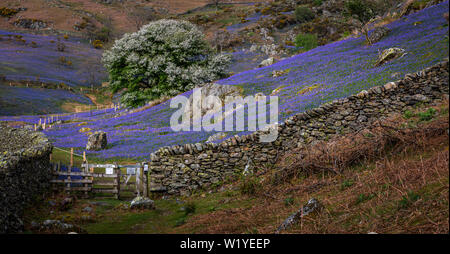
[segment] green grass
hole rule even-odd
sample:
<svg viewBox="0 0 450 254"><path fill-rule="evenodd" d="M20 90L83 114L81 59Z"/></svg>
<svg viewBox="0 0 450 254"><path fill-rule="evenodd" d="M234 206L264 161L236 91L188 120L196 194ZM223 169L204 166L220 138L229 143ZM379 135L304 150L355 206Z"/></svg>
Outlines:
<svg viewBox="0 0 450 254"><path fill-rule="evenodd" d="M108 208L102 207L96 208L96 215L102 218L94 222L88 223L82 226L91 234L102 233L126 234L129 233L172 233L177 232L177 228L189 221L192 216L199 214L204 214L223 209L228 209L236 207L251 207L253 198L242 200L238 200L239 192L235 191L225 191L216 193L208 194L204 192L200 192L182 203L178 203L174 200L165 200L163 199L155 200L155 210L143 211L132 211L120 208L119 207L124 204L129 204L129 201L122 201L111 199L99 199L97 200L109 202L112 206ZM97 199L83 200L84 203Z"/></svg>
<svg viewBox="0 0 450 254"><path fill-rule="evenodd" d="M301 48L302 51L308 51L317 47L318 46L318 42L317 35L313 34L298 34L295 39L295 44L296 46Z"/></svg>

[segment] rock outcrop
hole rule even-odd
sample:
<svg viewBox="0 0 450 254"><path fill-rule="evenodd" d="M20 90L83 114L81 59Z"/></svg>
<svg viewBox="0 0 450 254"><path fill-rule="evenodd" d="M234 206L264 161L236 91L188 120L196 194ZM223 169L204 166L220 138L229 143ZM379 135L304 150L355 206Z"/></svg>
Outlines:
<svg viewBox="0 0 450 254"><path fill-rule="evenodd" d="M50 161L50 156L53 147L44 134L23 129L17 129L5 127L0 127L0 233L15 233L23 231L23 213L25 208L38 198L41 198L50 189L52 176Z"/></svg>
<svg viewBox="0 0 450 254"><path fill-rule="evenodd" d="M302 207L297 211L292 214L277 228L276 232L277 234L284 230L288 229L300 221L303 217L315 212L319 212L323 207L321 203L316 199L315 198L311 198L307 203L307 204Z"/></svg>
<svg viewBox="0 0 450 254"><path fill-rule="evenodd" d="M369 39L372 44L379 42L380 40L388 34L389 34L390 31L391 30L386 27L382 26L374 29L369 35Z"/></svg>
<svg viewBox="0 0 450 254"><path fill-rule="evenodd" d="M184 113L186 119L194 119L194 110L201 112L201 116L204 116L208 111L213 110L213 105L207 101L207 97L212 96L217 96L221 101L223 107L227 96L234 97L241 95L241 91L238 87L230 85L222 85L214 83L209 83L201 87L201 100L194 101L194 95L190 95L189 102L190 107L186 107Z"/></svg>
<svg viewBox="0 0 450 254"><path fill-rule="evenodd" d="M101 131L100 132L96 132L93 134L89 136L88 141L86 146L86 150L92 150L96 151L104 149L107 147L107 136L105 132Z"/></svg>
<svg viewBox="0 0 450 254"><path fill-rule="evenodd" d="M379 55L377 60L375 64L375 67L382 65L387 62L391 61L395 59L403 57L406 54L404 49L398 48L391 48L381 51L383 52Z"/></svg>
<svg viewBox="0 0 450 254"><path fill-rule="evenodd" d="M148 198L138 196L132 200L130 205L130 209L153 209L155 208L154 203L154 201Z"/></svg>

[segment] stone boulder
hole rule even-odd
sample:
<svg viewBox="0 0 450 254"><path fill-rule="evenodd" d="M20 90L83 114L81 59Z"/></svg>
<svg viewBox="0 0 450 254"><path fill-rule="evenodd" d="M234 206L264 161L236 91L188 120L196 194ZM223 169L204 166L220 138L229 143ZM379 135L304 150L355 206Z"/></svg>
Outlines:
<svg viewBox="0 0 450 254"><path fill-rule="evenodd" d="M405 50L400 48L390 48L382 51L383 52L379 55L377 60L375 64L375 67L377 67L385 63L393 60L399 58L404 57L402 56L406 55Z"/></svg>
<svg viewBox="0 0 450 254"><path fill-rule="evenodd" d="M130 205L130 209L153 209L155 208L154 203L154 201L146 197L142 197L138 196L131 201Z"/></svg>
<svg viewBox="0 0 450 254"><path fill-rule="evenodd" d="M369 39L372 44L379 42L382 38L386 36L390 31L391 30L386 27L382 26L383 27L378 27L373 30L369 35Z"/></svg>
<svg viewBox="0 0 450 254"><path fill-rule="evenodd" d="M48 24L45 21L33 19L20 19L16 21L15 20L14 25L17 27L37 30L47 28Z"/></svg>
<svg viewBox="0 0 450 254"><path fill-rule="evenodd" d="M208 105L206 98L209 96L215 96L219 98L222 102L222 106L226 105L225 104L225 97L230 96L236 97L237 96L241 96L241 89L238 87L230 85L222 85L214 83L209 83L201 87L201 100L199 101L193 102L193 95L191 95L189 99L189 103L190 107L186 107L184 111L184 117L188 119L192 119L194 109L200 111L201 111L201 116L203 116L209 111L213 109L213 105Z"/></svg>
<svg viewBox="0 0 450 254"><path fill-rule="evenodd" d="M33 231L62 234L60 233L74 233L79 234L77 233L85 234L88 232L87 231L80 227L76 225L65 223L63 221L57 220L52 220L48 219L41 223L33 223L32 228Z"/></svg>
<svg viewBox="0 0 450 254"><path fill-rule="evenodd" d="M86 146L86 150L92 150L96 151L104 149L107 147L107 136L105 132L101 131L100 132L96 132L93 134L89 136L88 141Z"/></svg>
<svg viewBox="0 0 450 254"><path fill-rule="evenodd" d="M315 198L311 198L306 205L302 207L297 211L288 217L278 228L276 232L277 234L284 230L288 229L293 225L299 222L303 217L308 215L314 212L319 212L323 207L321 203L316 199Z"/></svg>
<svg viewBox="0 0 450 254"><path fill-rule="evenodd" d="M219 132L214 134L209 137L208 138L206 142L206 143L210 143L214 142L218 140L225 139L223 138L227 137L227 134L223 132Z"/></svg>
<svg viewBox="0 0 450 254"><path fill-rule="evenodd" d="M259 65L259 67L264 67L269 66L273 64L274 64L275 61L273 57L270 57L270 58L263 60Z"/></svg>

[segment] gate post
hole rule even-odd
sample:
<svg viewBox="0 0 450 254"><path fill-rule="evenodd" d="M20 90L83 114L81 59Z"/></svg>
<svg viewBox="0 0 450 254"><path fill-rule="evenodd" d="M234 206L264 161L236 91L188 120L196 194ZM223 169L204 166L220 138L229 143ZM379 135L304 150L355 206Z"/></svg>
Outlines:
<svg viewBox="0 0 450 254"><path fill-rule="evenodd" d="M148 167L149 169L148 164L146 161L144 164L143 162L143 175L142 173L143 179L142 183L143 185L143 195L144 197L148 197Z"/></svg>
<svg viewBox="0 0 450 254"><path fill-rule="evenodd" d="M121 171L119 167L116 162L115 166L116 180L115 178L116 186L116 190L115 197L116 199L120 199L120 181Z"/></svg>

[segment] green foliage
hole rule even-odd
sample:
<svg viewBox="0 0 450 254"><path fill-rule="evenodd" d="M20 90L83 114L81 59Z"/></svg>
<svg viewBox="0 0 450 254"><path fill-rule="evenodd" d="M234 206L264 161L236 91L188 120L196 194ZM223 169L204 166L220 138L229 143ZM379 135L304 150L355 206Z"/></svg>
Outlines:
<svg viewBox="0 0 450 254"><path fill-rule="evenodd" d="M420 199L420 195L412 191L410 191L406 194L408 195L403 196L401 200L398 203L398 207L399 209L403 209L407 208L412 204L418 200Z"/></svg>
<svg viewBox="0 0 450 254"><path fill-rule="evenodd" d="M108 42L110 38L111 34L111 29L107 27L102 27L101 29L96 31L94 35L96 40L98 40L102 42Z"/></svg>
<svg viewBox="0 0 450 254"><path fill-rule="evenodd" d="M261 189L262 186L259 181L258 178L252 175L248 175L250 176L244 176L241 178L241 182L239 186L240 193L243 194L253 195L257 193L259 189Z"/></svg>
<svg viewBox="0 0 450 254"><path fill-rule="evenodd" d="M5 7L1 7L0 10L0 16L7 17L11 17L18 13L19 11L15 9L10 9Z"/></svg>
<svg viewBox="0 0 450 254"><path fill-rule="evenodd" d="M406 110L403 115L403 116L405 119L409 119L413 117L414 117L414 113L409 110Z"/></svg>
<svg viewBox="0 0 450 254"><path fill-rule="evenodd" d="M416 0L412 3L411 7L416 10L418 10L423 9L430 0Z"/></svg>
<svg viewBox="0 0 450 254"><path fill-rule="evenodd" d="M110 87L113 93L123 91L121 99L122 103L129 107L143 106L146 102L165 96L172 97L189 90L200 84L223 78L226 74L226 68L230 61L230 55L214 55L212 50L207 43L201 31L194 25L186 21L168 20L158 20L142 27L138 32L124 35L122 39L116 41L111 49L106 51L103 56L103 61L110 77Z"/></svg>
<svg viewBox="0 0 450 254"><path fill-rule="evenodd" d="M101 49L103 48L103 44L102 41L98 40L94 40L92 43L92 45L95 46L93 47L97 49Z"/></svg>
<svg viewBox="0 0 450 254"><path fill-rule="evenodd" d="M184 207L184 211L186 216L190 214L191 214L195 213L196 209L196 204L193 202L187 202Z"/></svg>
<svg viewBox="0 0 450 254"><path fill-rule="evenodd" d="M302 48L303 51L307 51L315 48L318 46L318 42L317 35L313 34L304 34L300 33L302 34L298 34L295 39L295 43L296 47Z"/></svg>
<svg viewBox="0 0 450 254"><path fill-rule="evenodd" d="M375 16L370 5L367 1L359 0L350 0L345 3L346 10L348 15L353 16L354 16L360 21L363 23L369 22L368 21Z"/></svg>
<svg viewBox="0 0 450 254"><path fill-rule="evenodd" d="M291 197L289 197L284 200L284 205L287 206L295 204L294 203L294 199Z"/></svg>
<svg viewBox="0 0 450 254"><path fill-rule="evenodd" d="M429 108L428 110L424 112L420 112L417 114L419 118L419 121L428 121L434 118L432 117L435 115L436 111L434 108Z"/></svg>
<svg viewBox="0 0 450 254"><path fill-rule="evenodd" d="M318 6L323 5L321 4L325 1L323 0L313 0L313 5Z"/></svg>
<svg viewBox="0 0 450 254"><path fill-rule="evenodd" d="M358 195L356 201L356 205L357 205L366 201L370 200L375 197L375 194L367 194L361 193L363 194Z"/></svg>
<svg viewBox="0 0 450 254"><path fill-rule="evenodd" d="M347 179L343 181L341 185L341 190L344 190L350 187L354 184L354 181L351 179Z"/></svg>
<svg viewBox="0 0 450 254"><path fill-rule="evenodd" d="M178 227L186 223L186 218L184 217L182 217L178 219L175 221L175 227Z"/></svg>
<svg viewBox="0 0 450 254"><path fill-rule="evenodd" d="M297 22L302 23L309 21L313 19L314 19L314 14L311 10L310 8L303 6L298 6L295 11L295 15Z"/></svg>

